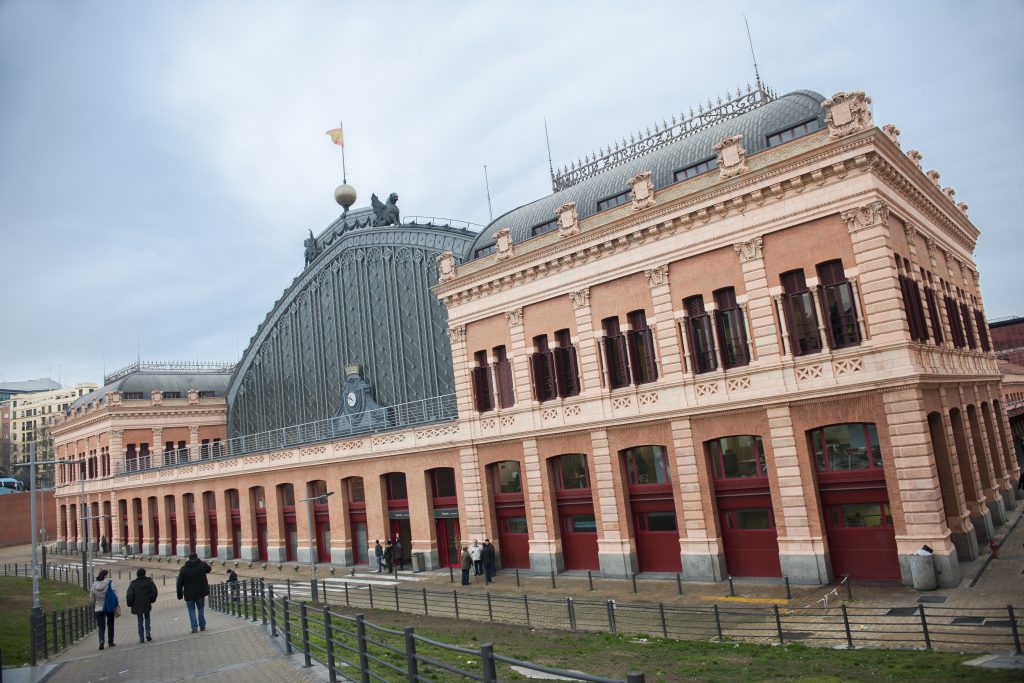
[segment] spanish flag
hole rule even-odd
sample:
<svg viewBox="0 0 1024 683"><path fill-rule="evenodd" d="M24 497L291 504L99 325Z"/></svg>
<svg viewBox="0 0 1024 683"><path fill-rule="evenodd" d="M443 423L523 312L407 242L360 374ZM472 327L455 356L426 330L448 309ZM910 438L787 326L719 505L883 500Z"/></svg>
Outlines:
<svg viewBox="0 0 1024 683"><path fill-rule="evenodd" d="M340 127L338 128L332 129L326 132L327 135L331 137L332 142L337 145L344 147L343 129Z"/></svg>

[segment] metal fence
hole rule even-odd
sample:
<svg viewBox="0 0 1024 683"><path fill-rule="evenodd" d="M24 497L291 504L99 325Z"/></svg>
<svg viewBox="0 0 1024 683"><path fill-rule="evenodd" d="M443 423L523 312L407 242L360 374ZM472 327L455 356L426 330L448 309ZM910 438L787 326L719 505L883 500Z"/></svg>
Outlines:
<svg viewBox="0 0 1024 683"><path fill-rule="evenodd" d="M34 667L40 658L45 659L69 647L96 628L94 612L90 604L78 607L50 612L34 609L29 612L29 664ZM39 578L48 578L55 581L81 584L80 568L74 567L51 567L40 567ZM32 576L30 564L4 564L4 576L20 576L28 578Z"/></svg>
<svg viewBox="0 0 1024 683"><path fill-rule="evenodd" d="M571 597L562 598L496 594L488 592L439 591L333 580L330 584L322 580L317 587L324 602L352 608L382 609L430 616L579 631L634 634L681 640L709 640L771 644L801 643L811 646L842 648L896 648L1021 654L1020 620L1014 607L947 607L921 603L910 606L864 606L834 602L825 607L797 607L750 605L728 602L694 606ZM311 595L309 582L287 582L282 587L290 600L293 592L303 599Z"/></svg>
<svg viewBox="0 0 1024 683"><path fill-rule="evenodd" d="M370 622L360 613L353 617L332 612L329 604L315 606L291 600L288 595L275 595L274 586L261 579L249 579L234 585L224 583L211 587L210 608L269 626L272 637L282 636L287 654L300 651L308 668L314 659L326 667L331 683L339 680L382 681L432 682L436 675L453 675L457 678L490 683L498 682L499 663L589 683L644 683L644 673L631 672L621 679L613 679L549 667L501 655L495 652L492 644L484 643L478 648L467 648L437 641L418 634L410 625L401 630L390 629Z"/></svg>

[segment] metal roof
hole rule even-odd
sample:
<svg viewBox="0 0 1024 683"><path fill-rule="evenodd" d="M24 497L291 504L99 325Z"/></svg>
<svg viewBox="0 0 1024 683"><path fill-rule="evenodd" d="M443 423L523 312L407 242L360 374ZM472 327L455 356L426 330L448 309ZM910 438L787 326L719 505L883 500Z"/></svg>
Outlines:
<svg viewBox="0 0 1024 683"><path fill-rule="evenodd" d="M95 398L99 398L101 403L105 402L105 394L113 391L142 393L144 399L149 399L152 391L157 390L164 392L179 392L184 399L188 391L193 390L204 392L211 391L218 397L225 397L232 370L187 372L175 371L149 371L142 369L120 377L102 387L79 398L71 404L69 410L73 411L79 406L87 404Z"/></svg>
<svg viewBox="0 0 1024 683"><path fill-rule="evenodd" d="M825 112L821 105L826 98L814 91L798 90L779 97L753 110L725 121L614 167L567 188L510 211L494 220L482 231L463 256L462 262L473 260L477 250L495 244L493 234L504 228L510 228L513 244L532 238L532 228L554 220L556 209L569 202L575 202L579 218L583 219L596 213L598 201L629 190L628 180L639 173L651 170L655 189L675 184L674 172L716 157L714 145L727 136L742 135L742 144L748 156L767 149L767 136L816 118L824 128Z"/></svg>
<svg viewBox="0 0 1024 683"><path fill-rule="evenodd" d="M9 391L15 393L25 393L49 391L61 389L64 387L59 383L49 378L39 378L41 379L10 382L0 382L0 391Z"/></svg>

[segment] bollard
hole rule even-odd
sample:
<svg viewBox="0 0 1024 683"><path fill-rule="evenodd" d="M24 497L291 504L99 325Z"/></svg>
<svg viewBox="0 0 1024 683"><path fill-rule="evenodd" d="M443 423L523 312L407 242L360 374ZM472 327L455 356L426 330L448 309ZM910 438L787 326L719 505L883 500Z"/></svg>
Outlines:
<svg viewBox="0 0 1024 683"><path fill-rule="evenodd" d="M370 608L373 609L374 607L373 584L369 584L368 587L369 598Z"/></svg>
<svg viewBox="0 0 1024 683"><path fill-rule="evenodd" d="M634 594L638 593L636 577L636 573L634 571L632 574L631 572L632 587L632 591Z"/></svg>
<svg viewBox="0 0 1024 683"><path fill-rule="evenodd" d="M287 596L290 601L291 598L291 583L290 578L289 576L286 580L287 592Z"/></svg>
<svg viewBox="0 0 1024 683"><path fill-rule="evenodd" d="M453 597L453 603L454 607L455 617L457 620L459 617L458 592L455 590L452 591Z"/></svg>
<svg viewBox="0 0 1024 683"><path fill-rule="evenodd" d="M393 587L394 589L395 611L400 612L399 595L399 588L397 582Z"/></svg>
<svg viewBox="0 0 1024 683"><path fill-rule="evenodd" d="M453 567L449 566L450 582L450 583L454 584L454 578Z"/></svg>
<svg viewBox="0 0 1024 683"><path fill-rule="evenodd" d="M713 607L717 636L720 643L724 641L719 610L717 603Z"/></svg>
<svg viewBox="0 0 1024 683"><path fill-rule="evenodd" d="M667 624L664 605L663 603L659 603L659 610L662 630L663 636L666 640L668 637Z"/></svg>
<svg viewBox="0 0 1024 683"><path fill-rule="evenodd" d="M523 597L524 603L524 610L526 622L528 629L531 625L530 620L530 613L529 608L528 595L524 593Z"/></svg>
<svg viewBox="0 0 1024 683"><path fill-rule="evenodd" d="M270 606L270 619L271 635L275 638L278 636L276 620L276 610L274 594L274 586L272 584L268 586L268 595Z"/></svg>
<svg viewBox="0 0 1024 683"><path fill-rule="evenodd" d="M306 601L300 602L300 618L304 664L304 668L311 668L312 666L309 636L307 605Z"/></svg>
<svg viewBox="0 0 1024 683"><path fill-rule="evenodd" d="M683 589L681 577L681 573L677 573L676 575L677 591L678 595L683 595Z"/></svg>
<svg viewBox="0 0 1024 683"><path fill-rule="evenodd" d="M925 605L921 602L919 606L920 622L921 620L922 631L925 642L926 649L930 651L932 649L929 630L926 619L925 610Z"/></svg>
<svg viewBox="0 0 1024 683"><path fill-rule="evenodd" d="M481 646L481 661L483 672L482 683L497 683L497 677L493 649L493 644L486 643Z"/></svg>
<svg viewBox="0 0 1024 683"><path fill-rule="evenodd" d="M165 586L166 586L166 579L167 577L165 573L162 578L162 585Z"/></svg>
<svg viewBox="0 0 1024 683"><path fill-rule="evenodd" d="M790 581L788 575L784 577L786 596L787 600L792 600Z"/></svg>
<svg viewBox="0 0 1024 683"><path fill-rule="evenodd" d="M609 633L616 633L615 605L615 601L611 598L606 601L608 620Z"/></svg>
<svg viewBox="0 0 1024 683"><path fill-rule="evenodd" d="M314 603L319 602L318 593L318 585L315 579L311 577L310 580L310 600Z"/></svg>
<svg viewBox="0 0 1024 683"><path fill-rule="evenodd" d="M588 569L587 572L588 583L588 587L589 591L593 591L594 590L592 577L592 571Z"/></svg>
<svg viewBox="0 0 1024 683"><path fill-rule="evenodd" d="M355 618L356 620L356 629L358 645L359 664L361 673L361 683L369 683L370 679L364 618L364 614L357 614Z"/></svg>
<svg viewBox="0 0 1024 683"><path fill-rule="evenodd" d="M519 588L520 586L520 581L519 568L515 569L515 575L516 587Z"/></svg>
<svg viewBox="0 0 1024 683"><path fill-rule="evenodd" d="M735 597L735 592L734 587L733 580L732 575L728 576L729 590L729 594L731 597Z"/></svg>
<svg viewBox="0 0 1024 683"><path fill-rule="evenodd" d="M1013 606L1008 604L1007 606L1008 616L1014 643L1015 655L1020 656L1022 652L1018 628L1015 616Z"/></svg>
<svg viewBox="0 0 1024 683"><path fill-rule="evenodd" d="M413 627L407 626L404 630L406 653L407 677L409 681L419 681L418 670L418 663L416 655L416 644Z"/></svg>
<svg viewBox="0 0 1024 683"><path fill-rule="evenodd" d="M847 591L847 597L848 601L853 602L852 586L848 575L849 574L845 575L845 579Z"/></svg>
<svg viewBox="0 0 1024 683"><path fill-rule="evenodd" d="M848 649L853 649L854 645L853 646L852 633L850 627L846 604L841 604L841 609Z"/></svg>
<svg viewBox="0 0 1024 683"><path fill-rule="evenodd" d="M325 604L322 609L322 613L325 643L328 664L327 665L330 683L337 683L337 678L333 638L333 633L331 617L329 607Z"/></svg>
<svg viewBox="0 0 1024 683"><path fill-rule="evenodd" d="M551 585L552 589L556 589L555 571L551 569L550 575L551 581Z"/></svg>
<svg viewBox="0 0 1024 683"><path fill-rule="evenodd" d="M429 610L427 596L427 592L426 588L422 588L422 595L424 614L425 616L429 616Z"/></svg>
<svg viewBox="0 0 1024 683"><path fill-rule="evenodd" d="M572 597L566 597L566 602L567 614L570 626L572 631L576 632L576 625L575 610L574 601Z"/></svg>
<svg viewBox="0 0 1024 683"><path fill-rule="evenodd" d="M349 586L348 582L344 582L344 588L346 607L351 607L350 599Z"/></svg>
<svg viewBox="0 0 1024 683"><path fill-rule="evenodd" d="M774 615L777 629L777 633L779 640L779 644L784 646L784 639L782 627L781 622L780 612L777 603L773 607Z"/></svg>
<svg viewBox="0 0 1024 683"><path fill-rule="evenodd" d="M328 597L326 583L326 579L321 580L321 593L323 600L322 600L324 604L328 604Z"/></svg>

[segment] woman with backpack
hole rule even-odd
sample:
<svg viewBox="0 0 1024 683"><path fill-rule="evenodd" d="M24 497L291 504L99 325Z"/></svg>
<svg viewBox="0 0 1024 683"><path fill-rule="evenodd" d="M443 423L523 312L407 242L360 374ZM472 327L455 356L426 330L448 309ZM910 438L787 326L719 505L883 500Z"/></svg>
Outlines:
<svg viewBox="0 0 1024 683"><path fill-rule="evenodd" d="M109 571L104 569L100 571L90 592L90 602L94 611L98 629L99 641L99 650L103 650L105 638L110 647L114 647L114 619L120 612L118 599L112 584L112 580L108 578Z"/></svg>

